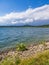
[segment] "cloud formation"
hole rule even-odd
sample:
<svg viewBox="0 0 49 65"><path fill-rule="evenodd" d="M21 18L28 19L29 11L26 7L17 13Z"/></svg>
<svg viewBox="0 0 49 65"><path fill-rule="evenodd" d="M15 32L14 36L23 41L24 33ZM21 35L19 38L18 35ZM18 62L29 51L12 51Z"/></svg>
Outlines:
<svg viewBox="0 0 49 65"><path fill-rule="evenodd" d="M26 11L20 12L12 12L3 16L0 16L0 25L12 25L17 24L15 25L20 25L23 24L21 25L27 24L31 24L29 23L33 24L34 22L38 23L36 22L42 21L43 23L43 19L45 22L45 20L49 20L49 5L45 5L34 9L30 8L29 7Z"/></svg>

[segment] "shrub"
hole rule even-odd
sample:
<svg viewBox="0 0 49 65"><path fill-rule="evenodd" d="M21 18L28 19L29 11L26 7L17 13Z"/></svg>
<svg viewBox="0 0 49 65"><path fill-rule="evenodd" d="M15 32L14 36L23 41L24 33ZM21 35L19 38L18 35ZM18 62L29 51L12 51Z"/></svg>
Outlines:
<svg viewBox="0 0 49 65"><path fill-rule="evenodd" d="M21 43L17 45L16 49L19 51L23 51L27 50L26 46L22 43Z"/></svg>

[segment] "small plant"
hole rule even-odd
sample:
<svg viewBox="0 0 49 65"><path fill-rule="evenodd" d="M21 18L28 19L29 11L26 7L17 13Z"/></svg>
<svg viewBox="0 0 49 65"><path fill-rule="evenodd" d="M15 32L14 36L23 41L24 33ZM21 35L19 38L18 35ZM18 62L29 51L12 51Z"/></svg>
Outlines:
<svg viewBox="0 0 49 65"><path fill-rule="evenodd" d="M27 50L26 46L24 45L26 44L21 43L17 45L16 49L19 51L23 51Z"/></svg>
<svg viewBox="0 0 49 65"><path fill-rule="evenodd" d="M39 42L39 44L43 44L45 47L45 41L43 40Z"/></svg>

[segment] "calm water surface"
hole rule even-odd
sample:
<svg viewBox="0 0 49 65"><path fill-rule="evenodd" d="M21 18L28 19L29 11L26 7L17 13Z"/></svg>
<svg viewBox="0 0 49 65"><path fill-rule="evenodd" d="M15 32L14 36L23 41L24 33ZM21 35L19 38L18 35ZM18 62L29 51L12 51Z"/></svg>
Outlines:
<svg viewBox="0 0 49 65"><path fill-rule="evenodd" d="M12 47L19 43L23 42L24 43L29 44L27 43L38 42L40 40L47 40L45 41L49 40L49 28L41 28L27 27L0 27L0 50L3 49Z"/></svg>

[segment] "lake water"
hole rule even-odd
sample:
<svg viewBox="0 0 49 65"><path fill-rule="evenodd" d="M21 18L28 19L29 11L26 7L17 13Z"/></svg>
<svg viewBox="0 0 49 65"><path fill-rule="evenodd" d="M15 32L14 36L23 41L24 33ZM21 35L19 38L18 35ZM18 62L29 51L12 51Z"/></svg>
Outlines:
<svg viewBox="0 0 49 65"><path fill-rule="evenodd" d="M45 41L49 40L49 28L43 28L29 27L0 27L0 50L3 49L4 49L8 48L13 47L17 44L22 42L27 44L40 41L41 40L47 40Z"/></svg>

